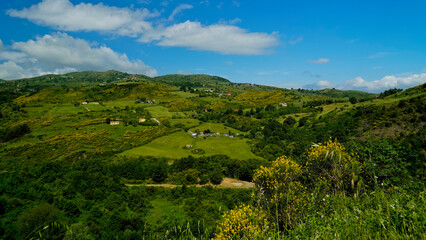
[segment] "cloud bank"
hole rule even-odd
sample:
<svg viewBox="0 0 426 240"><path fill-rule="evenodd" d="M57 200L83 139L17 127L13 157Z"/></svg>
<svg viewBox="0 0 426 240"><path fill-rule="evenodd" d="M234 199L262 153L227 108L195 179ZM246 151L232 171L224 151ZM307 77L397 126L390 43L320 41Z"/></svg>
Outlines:
<svg viewBox="0 0 426 240"><path fill-rule="evenodd" d="M379 93L391 88L400 88L404 89L416 86L421 84L426 83L426 73L422 73L418 74L412 74L405 76L398 76L392 75L386 76L378 80L368 81L365 80L361 77L356 77L356 78L344 81L342 84L338 85L331 82L325 80L319 81L313 84L307 85L306 84L305 88L321 89L326 88L335 88L343 90L357 90L374 93Z"/></svg>
<svg viewBox="0 0 426 240"><path fill-rule="evenodd" d="M202 26L200 22L187 20L185 22L168 25L164 25L164 21L154 21L161 14L157 11L150 11L146 9L136 9L112 7L100 3L95 5L88 3L82 3L75 5L68 0L43 0L43 1L30 7L19 10L11 9L6 12L10 16L26 19L36 24L46 26L63 31L94 31L109 34L128 36L138 38L141 43L153 43L160 46L175 47L184 47L195 50L201 50L217 52L223 54L254 55L267 54L271 52L270 48L278 44L278 34L274 33L261 33L251 32L231 24L218 24ZM190 4L182 4L175 8L168 18L163 20L172 21L176 15L184 10L193 8Z"/></svg>
<svg viewBox="0 0 426 240"><path fill-rule="evenodd" d="M205 50L217 52L224 54L255 55L266 54L268 53L268 48L278 44L276 34L254 33L250 33L245 30L235 26L218 24L216 25L203 26L198 22L187 21L182 23L173 25L168 27L144 34L138 41L145 43L154 42L159 46L176 47L187 47L196 50Z"/></svg>
<svg viewBox="0 0 426 240"><path fill-rule="evenodd" d="M38 4L34 5L29 8L25 8L21 10L17 10L11 9L6 12L10 16L26 19L36 24L50 27L58 30L67 31L96 31L136 37L139 34L143 33L152 29L152 25L146 19L158 16L159 12L151 12L146 9L133 10L128 8L121 8L106 6L101 3L96 5L81 3L77 5L73 5L69 0L44 0Z"/></svg>
<svg viewBox="0 0 426 240"><path fill-rule="evenodd" d="M0 48L0 78L5 79L13 79L24 78L53 73L58 74L75 71L84 71L88 70L99 71L104 71L112 69L125 72L142 74L150 76L157 76L157 71L151 67L146 65L140 60L130 61L126 54L117 53L107 46L92 47L90 43L82 39L74 38L64 33L55 33L55 34L38 37L34 40L29 40L25 42L16 42L9 46Z"/></svg>

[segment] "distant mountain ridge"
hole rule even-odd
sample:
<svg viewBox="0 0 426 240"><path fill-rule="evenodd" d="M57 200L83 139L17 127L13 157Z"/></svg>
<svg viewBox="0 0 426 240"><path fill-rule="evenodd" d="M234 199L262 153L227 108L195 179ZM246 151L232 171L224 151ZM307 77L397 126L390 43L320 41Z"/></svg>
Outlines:
<svg viewBox="0 0 426 240"><path fill-rule="evenodd" d="M125 73L113 70L110 70L105 72L87 71L67 73L59 75L51 74L36 77L5 81L0 79L1 82L5 82L10 86L16 88L43 89L44 88L65 88L86 87L95 86L101 84L119 84L145 82L160 83L176 86L182 86L194 88L205 87L213 87L230 85L249 86L259 86L263 88L276 89L280 88L246 83L234 83L222 77L203 74L193 74L189 75L171 74L155 77L151 77L140 74L133 74ZM313 94L326 96L336 98L363 98L374 97L375 94L352 90L340 90L334 89L311 90L303 89L298 89L297 91L308 94Z"/></svg>

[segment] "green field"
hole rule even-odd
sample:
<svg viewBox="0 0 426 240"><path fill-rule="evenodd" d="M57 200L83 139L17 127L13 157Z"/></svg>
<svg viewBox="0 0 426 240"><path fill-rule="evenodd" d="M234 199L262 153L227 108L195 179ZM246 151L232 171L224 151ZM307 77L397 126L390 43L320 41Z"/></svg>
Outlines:
<svg viewBox="0 0 426 240"><path fill-rule="evenodd" d="M182 124L186 127L190 127L189 128L198 126L199 124L200 126L200 121L195 119L189 118L183 118L181 119L171 119L169 120L172 125L181 124Z"/></svg>
<svg viewBox="0 0 426 240"><path fill-rule="evenodd" d="M177 116L184 117L185 115L184 113L180 112L169 112L168 108L161 106L154 106L150 107L146 107L146 111L147 109L153 117L160 118L172 118L173 116Z"/></svg>
<svg viewBox="0 0 426 240"><path fill-rule="evenodd" d="M204 123L196 127L194 127L188 130L193 132L197 130L197 129L202 132L208 129L212 132L218 132L222 134L226 133L226 135L230 131L235 134L236 133L241 134L242 132L236 129L229 127L224 126L223 124L217 123L212 123L206 122L208 123Z"/></svg>
<svg viewBox="0 0 426 240"><path fill-rule="evenodd" d="M125 151L119 155L131 156L135 157L140 156L150 156L172 158L179 158L186 157L190 155L195 156L200 156L202 155L190 153L193 149L201 149L205 151L205 156L221 154L227 155L235 159L255 159L259 158L250 151L250 147L247 139L223 137L224 136L216 137L207 137L206 139L200 138L193 138L189 133L183 132L178 132L157 139L145 145ZM188 144L192 145L194 147L187 149L182 148Z"/></svg>

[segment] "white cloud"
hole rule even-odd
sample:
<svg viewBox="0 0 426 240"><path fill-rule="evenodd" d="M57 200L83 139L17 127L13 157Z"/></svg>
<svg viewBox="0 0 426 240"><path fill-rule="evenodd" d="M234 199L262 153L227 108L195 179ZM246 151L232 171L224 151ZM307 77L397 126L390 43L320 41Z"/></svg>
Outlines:
<svg viewBox="0 0 426 240"><path fill-rule="evenodd" d="M322 88L332 88L336 86L335 84L329 81L325 80L320 80L322 81L318 81L316 84L317 87Z"/></svg>
<svg viewBox="0 0 426 240"><path fill-rule="evenodd" d="M186 4L180 4L179 6L174 9L172 13L167 20L172 21L176 15L183 11L188 9L192 9L193 7L192 5Z"/></svg>
<svg viewBox="0 0 426 240"><path fill-rule="evenodd" d="M222 19L220 19L219 22L220 25L234 25L243 21L239 18L233 18L235 19L227 20L229 21Z"/></svg>
<svg viewBox="0 0 426 240"><path fill-rule="evenodd" d="M134 10L127 8L122 8L106 6L101 3L94 5L87 3L81 3L77 5L73 5L69 0L44 0L38 4L34 5L29 8L25 8L21 10L17 10L11 9L6 12L9 16L27 19L37 24L52 27L56 29L67 31L91 31L110 32L121 35L133 36L148 31L152 28L151 23L145 20L152 17L158 16L158 12L151 13L148 9Z"/></svg>
<svg viewBox="0 0 426 240"><path fill-rule="evenodd" d="M97 4L81 3L75 5L68 0L43 0L43 1L30 7L19 10L11 9L6 12L9 16L27 19L39 25L46 26L64 31L94 31L109 34L136 37L143 43L154 43L161 46L178 47L185 47L196 50L203 50L212 51L224 54L257 55L271 53L268 49L278 44L278 34L274 33L270 34L258 32L250 32L246 30L232 25L241 21L238 17L228 22L205 26L202 26L200 22L188 20L184 22L171 25L167 24L167 19L154 19L161 15L158 11L151 12L146 9L142 9L122 8L107 6L102 3ZM176 15L186 9L192 8L192 5L186 4L180 4L172 13L168 18L171 22ZM165 5L170 1L163 1Z"/></svg>
<svg viewBox="0 0 426 240"><path fill-rule="evenodd" d="M381 92L387 89L394 88L403 88L403 89L411 87L422 84L426 82L426 73L421 73L419 74L412 74L408 76L398 76L392 75L386 76L378 80L371 81L367 81L360 77L357 77L353 79L345 81L342 84L341 89L352 89L365 91L370 92Z"/></svg>
<svg viewBox="0 0 426 240"><path fill-rule="evenodd" d="M298 38L290 40L288 43L291 45L294 45L303 41L304 37L303 39L303 36L299 36Z"/></svg>
<svg viewBox="0 0 426 240"><path fill-rule="evenodd" d="M321 59L313 60L308 60L309 63L319 64L328 63L330 60L327 58L319 58Z"/></svg>
<svg viewBox="0 0 426 240"><path fill-rule="evenodd" d="M87 41L72 37L64 33L55 33L57 34L48 35L24 42L17 42L13 43L9 50L0 52L0 60L7 60L0 67L0 78L5 79L13 79L36 76L51 73L63 73L73 71L82 71L86 70L105 71L111 69L131 73L135 73L144 74L150 76L157 76L156 70L146 65L140 60L130 61L126 54L120 54L105 46L93 47Z"/></svg>
<svg viewBox="0 0 426 240"><path fill-rule="evenodd" d="M327 81L319 81L314 84L306 85L305 88L314 88L318 89L335 87L336 88L344 90L358 90L368 92L377 93L382 92L388 89L393 88L400 88L404 89L416 86L421 84L426 83L426 73L421 73L419 74L413 74L402 76L398 76L392 75L386 76L378 80L368 81L364 80L362 77L357 77L353 79L345 81L341 84L337 85Z"/></svg>
<svg viewBox="0 0 426 240"><path fill-rule="evenodd" d="M245 30L235 26L216 24L217 25L202 26L201 23L197 22L186 21L186 22L174 25L145 34L138 40L145 43L155 41L157 45L173 47L186 47L197 50L205 50L217 52L224 54L256 55L265 54L269 52L267 49L278 44L278 40L275 33L270 34L262 33L249 33Z"/></svg>
<svg viewBox="0 0 426 240"><path fill-rule="evenodd" d="M189 71L182 70L178 70L176 74L183 75L192 75L193 73Z"/></svg>

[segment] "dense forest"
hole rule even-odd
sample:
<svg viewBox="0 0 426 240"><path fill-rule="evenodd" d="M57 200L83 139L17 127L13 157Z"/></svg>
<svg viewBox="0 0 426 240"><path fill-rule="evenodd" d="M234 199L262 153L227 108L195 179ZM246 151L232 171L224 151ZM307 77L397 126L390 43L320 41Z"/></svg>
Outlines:
<svg viewBox="0 0 426 240"><path fill-rule="evenodd" d="M106 72L82 72L0 82L0 239L314 239L425 239L425 222L426 108L426 84L408 89L390 89L378 94L332 89L321 90L285 89L252 84L234 83L219 77L204 75L169 75L153 78L145 76L110 71Z"/></svg>

